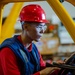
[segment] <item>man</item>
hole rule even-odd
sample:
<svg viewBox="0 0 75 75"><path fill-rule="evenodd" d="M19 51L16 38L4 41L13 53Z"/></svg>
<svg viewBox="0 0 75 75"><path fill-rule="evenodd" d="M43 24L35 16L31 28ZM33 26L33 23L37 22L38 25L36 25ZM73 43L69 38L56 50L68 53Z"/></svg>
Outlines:
<svg viewBox="0 0 75 75"><path fill-rule="evenodd" d="M54 69L57 69L55 68L46 68L46 64L43 60L37 48L33 42L33 41L37 41L36 42L40 40L40 38L43 34L47 27L46 24L47 23L49 22L46 20L46 16L44 11L39 5L35 4L31 4L29 5L28 5L22 8L21 12L20 13L20 20L22 27L22 31L21 35L15 35L14 37L6 39L1 45L0 48L0 75L47 75L51 73Z"/></svg>

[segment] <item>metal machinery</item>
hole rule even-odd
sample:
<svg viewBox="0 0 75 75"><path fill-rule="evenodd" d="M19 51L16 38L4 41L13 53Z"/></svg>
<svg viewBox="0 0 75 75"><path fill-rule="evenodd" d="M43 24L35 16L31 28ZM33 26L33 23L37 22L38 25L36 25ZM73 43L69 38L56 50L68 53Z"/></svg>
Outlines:
<svg viewBox="0 0 75 75"><path fill-rule="evenodd" d="M46 64L48 68L49 67L57 67L61 68L58 73L58 75L75 75L75 53L73 53L65 62L65 63L60 64L62 63L59 64L55 62L52 63L54 64L50 64L48 63Z"/></svg>
<svg viewBox="0 0 75 75"><path fill-rule="evenodd" d="M72 54L64 64L59 64L55 63L52 65L54 65L61 68L61 69L58 74L59 75L75 75L75 53L73 54Z"/></svg>
<svg viewBox="0 0 75 75"><path fill-rule="evenodd" d="M70 3L75 6L75 0L0 0L0 42L1 44L3 40L7 38L11 37L14 32L14 26L17 18L19 14L19 12L24 2L37 1L47 1L57 15L60 19L64 25L71 36L75 43L75 24L73 20L66 10L62 5L62 2L66 1ZM63 66L65 67L66 66L68 66L68 68L68 70L64 68L63 68L58 64L53 64L56 66L60 66L61 68L60 73L59 71L59 75L64 75L69 72L74 73L75 68L74 67L72 71L71 67L72 68L71 66L73 66L75 66L74 63L75 65L75 54L74 54L68 59L70 60L66 60L68 61L64 64L67 64ZM2 16L4 5L8 3L15 3L10 13L5 21L3 25L2 24ZM74 75L75 75L75 74L71 74ZM68 64L69 65L70 65L69 67Z"/></svg>

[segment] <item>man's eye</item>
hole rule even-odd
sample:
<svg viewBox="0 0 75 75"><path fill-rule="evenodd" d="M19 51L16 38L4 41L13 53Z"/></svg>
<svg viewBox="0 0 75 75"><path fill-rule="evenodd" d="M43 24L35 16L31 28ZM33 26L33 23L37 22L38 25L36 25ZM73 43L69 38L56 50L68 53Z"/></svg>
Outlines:
<svg viewBox="0 0 75 75"><path fill-rule="evenodd" d="M37 28L41 28L43 27L39 27Z"/></svg>
<svg viewBox="0 0 75 75"><path fill-rule="evenodd" d="M37 28L41 28L43 27L37 26Z"/></svg>

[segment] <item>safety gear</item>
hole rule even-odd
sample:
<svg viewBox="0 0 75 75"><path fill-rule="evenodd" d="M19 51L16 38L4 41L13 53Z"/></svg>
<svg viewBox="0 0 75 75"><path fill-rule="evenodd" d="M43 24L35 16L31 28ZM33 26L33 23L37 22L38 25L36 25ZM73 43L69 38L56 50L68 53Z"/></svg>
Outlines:
<svg viewBox="0 0 75 75"><path fill-rule="evenodd" d="M41 7L40 5L36 4L31 4L29 5L28 5L22 8L21 13L20 11L20 15L19 18L20 16L20 21L33 22L38 22L45 23L49 23L48 19L47 21L46 19L46 15L44 11Z"/></svg>
<svg viewBox="0 0 75 75"><path fill-rule="evenodd" d="M32 50L30 55L27 50L27 49L23 47L22 42L21 44L19 40L18 39L18 37L20 36L16 35L14 37L6 40L0 45L0 52L1 50L2 49L7 46L7 47L11 49L11 50L16 56L18 60L16 60L20 62L18 64L20 65L21 63L20 69L21 75L31 75L36 72L40 70L40 60L39 53L37 49L35 44L33 42L32 45ZM2 75L1 72L0 75ZM31 58L31 62L30 60ZM13 42L12 43L12 41L13 41ZM8 42L8 43L7 44L7 42Z"/></svg>

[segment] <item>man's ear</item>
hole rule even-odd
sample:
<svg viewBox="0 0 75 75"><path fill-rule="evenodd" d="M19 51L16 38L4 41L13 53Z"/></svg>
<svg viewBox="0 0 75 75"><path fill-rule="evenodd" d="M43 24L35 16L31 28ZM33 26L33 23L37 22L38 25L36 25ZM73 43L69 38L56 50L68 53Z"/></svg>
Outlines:
<svg viewBox="0 0 75 75"><path fill-rule="evenodd" d="M28 30L28 25L26 23L24 26L23 24L23 29L26 30Z"/></svg>

